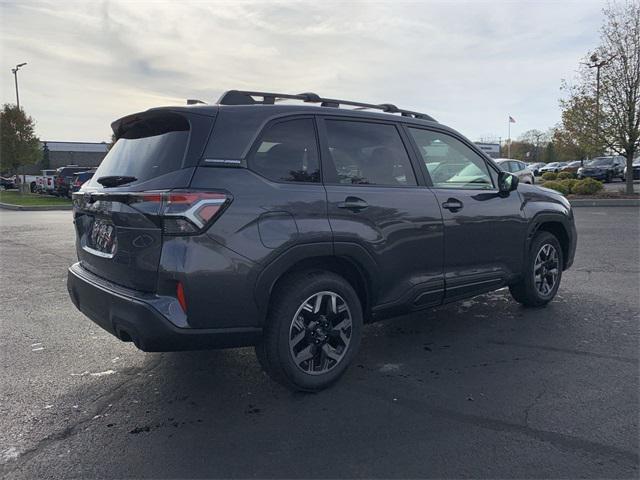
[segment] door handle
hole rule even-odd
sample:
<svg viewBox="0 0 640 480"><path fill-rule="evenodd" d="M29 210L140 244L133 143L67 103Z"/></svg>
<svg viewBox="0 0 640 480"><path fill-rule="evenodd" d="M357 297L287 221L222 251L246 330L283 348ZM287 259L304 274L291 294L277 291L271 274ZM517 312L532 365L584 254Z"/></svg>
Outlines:
<svg viewBox="0 0 640 480"><path fill-rule="evenodd" d="M460 201L454 198L449 198L447 201L442 204L442 207L449 210L454 213L462 209L464 204Z"/></svg>
<svg viewBox="0 0 640 480"><path fill-rule="evenodd" d="M356 212L367 208L369 203L357 197L348 196L344 202L339 202L337 205L338 208L347 209Z"/></svg>

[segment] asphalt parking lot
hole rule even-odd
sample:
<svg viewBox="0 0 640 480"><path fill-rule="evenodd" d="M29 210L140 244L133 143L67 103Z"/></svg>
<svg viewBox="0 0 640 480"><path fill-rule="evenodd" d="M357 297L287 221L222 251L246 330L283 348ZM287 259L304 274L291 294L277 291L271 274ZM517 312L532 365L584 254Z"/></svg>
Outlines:
<svg viewBox="0 0 640 480"><path fill-rule="evenodd" d="M259 369L252 349L159 354L143 353L103 332L74 309L66 293L66 267L75 260L70 212L0 212L0 363L0 475L7 478L124 477L345 477L638 478L640 215L636 208L578 208L576 214L580 241L574 267L565 273L558 298L546 309L527 311L511 300L507 290L366 327L360 354L342 381L330 390L317 394L292 394L270 381Z"/></svg>
<svg viewBox="0 0 640 480"><path fill-rule="evenodd" d="M617 192L624 193L626 190L626 183L618 179L614 179L611 183L603 183L604 191L611 192ZM634 192L638 192L640 188L640 181L634 181Z"/></svg>

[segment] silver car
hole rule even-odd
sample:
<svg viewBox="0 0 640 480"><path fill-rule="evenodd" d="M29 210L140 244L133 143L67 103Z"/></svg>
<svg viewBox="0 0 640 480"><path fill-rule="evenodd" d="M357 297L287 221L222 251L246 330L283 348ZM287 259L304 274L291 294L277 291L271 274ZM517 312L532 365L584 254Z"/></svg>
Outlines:
<svg viewBox="0 0 640 480"><path fill-rule="evenodd" d="M535 176L526 163L518 160L512 159L506 159L498 158L500 159L495 159L495 163L503 170L514 174L518 176L521 183L531 184L535 184Z"/></svg>
<svg viewBox="0 0 640 480"><path fill-rule="evenodd" d="M546 164L546 166L540 168L539 170L540 174L543 174L549 172L555 173L559 173L561 169L562 168L568 164L568 162L553 162Z"/></svg>

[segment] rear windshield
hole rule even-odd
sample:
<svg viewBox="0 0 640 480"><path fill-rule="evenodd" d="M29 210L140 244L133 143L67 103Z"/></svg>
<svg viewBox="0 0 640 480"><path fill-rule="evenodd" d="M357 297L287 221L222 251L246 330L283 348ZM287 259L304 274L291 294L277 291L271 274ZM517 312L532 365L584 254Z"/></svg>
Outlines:
<svg viewBox="0 0 640 480"><path fill-rule="evenodd" d="M189 136L189 123L185 118L179 115L172 113L141 118L126 126L126 129L117 140L94 174L94 181L107 176L128 176L135 177L137 182L142 182L162 175L181 168L187 147Z"/></svg>

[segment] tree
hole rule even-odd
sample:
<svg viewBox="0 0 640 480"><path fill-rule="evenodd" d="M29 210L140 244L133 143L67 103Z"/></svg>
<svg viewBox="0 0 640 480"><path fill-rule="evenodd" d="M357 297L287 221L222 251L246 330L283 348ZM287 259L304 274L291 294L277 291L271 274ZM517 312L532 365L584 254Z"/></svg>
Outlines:
<svg viewBox="0 0 640 480"><path fill-rule="evenodd" d="M520 141L536 145L541 144L539 145L546 144L550 140L548 134L536 129L532 129L526 131L520 135L519 139Z"/></svg>
<svg viewBox="0 0 640 480"><path fill-rule="evenodd" d="M609 151L626 157L628 171L632 171L632 163L640 148L640 2L636 0L627 0L623 3L610 4L603 9L605 19L601 28L600 45L589 58L589 63L583 64L577 84L568 88L570 95L563 105L563 127L571 133L581 147L588 150L602 146ZM633 193L633 182L632 175L627 175L626 193Z"/></svg>
<svg viewBox="0 0 640 480"><path fill-rule="evenodd" d="M533 161L535 148L532 144L526 142L520 141L512 141L510 151L510 158L515 159L526 161ZM505 153L503 148L502 153Z"/></svg>
<svg viewBox="0 0 640 480"><path fill-rule="evenodd" d="M546 163L556 162L560 160L558 160L558 155L556 151L556 148L553 142L548 142L545 147L540 160Z"/></svg>
<svg viewBox="0 0 640 480"><path fill-rule="evenodd" d="M111 141L108 145L107 143L107 151L110 151L111 149L114 145L117 140L115 133L112 133L111 136Z"/></svg>
<svg viewBox="0 0 640 480"><path fill-rule="evenodd" d="M577 140L578 136L566 129L564 125L562 125L555 128L552 135L552 142L557 157L556 161L562 161L583 160L590 156L586 148Z"/></svg>
<svg viewBox="0 0 640 480"><path fill-rule="evenodd" d="M554 141L558 142L565 150L574 152L578 159L590 158L599 154L604 150L604 145L598 133L598 128L596 122L596 102L595 95L591 95L583 84L571 86L565 83L562 88L570 93L570 98L560 100L562 111L561 117L562 123L554 135ZM581 80L589 85L591 81L590 77L581 76Z"/></svg>
<svg viewBox="0 0 640 480"><path fill-rule="evenodd" d="M608 65L601 70L601 88L602 116L606 118L604 134L605 143L611 150L626 157L628 171L633 172L632 162L640 147L640 1L630 0L623 4L613 4L604 9L605 21L601 31L602 44L598 50L599 58L610 58ZM633 193L633 175L627 175L627 193Z"/></svg>
<svg viewBox="0 0 640 480"><path fill-rule="evenodd" d="M548 135L539 130L535 129L530 129L532 130L525 131L519 138L520 141L532 146L529 153L528 161L533 161L537 162L541 160L541 147L544 147L549 141Z"/></svg>
<svg viewBox="0 0 640 480"><path fill-rule="evenodd" d="M0 114L0 171L12 174L17 173L20 166L36 163L40 159L41 153L39 140L34 134L35 123L31 117L27 116L23 110L9 104L5 104Z"/></svg>

